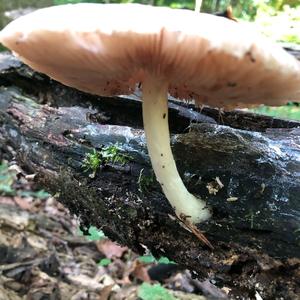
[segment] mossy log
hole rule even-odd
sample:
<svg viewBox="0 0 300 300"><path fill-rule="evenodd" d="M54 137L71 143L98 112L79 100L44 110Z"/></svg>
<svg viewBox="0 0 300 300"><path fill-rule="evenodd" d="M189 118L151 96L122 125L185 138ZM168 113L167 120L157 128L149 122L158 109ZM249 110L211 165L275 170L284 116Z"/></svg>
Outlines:
<svg viewBox="0 0 300 300"><path fill-rule="evenodd" d="M192 271L196 276L214 279L218 285L242 289L251 297L257 290L264 299L292 299L300 290L300 141L300 123L257 115L241 111L223 112L210 108L196 109L193 105L181 104L175 101L170 101L170 126L172 133L172 148L181 175L189 190L207 201L213 210L213 217L208 222L198 225L214 247L213 251L205 246L179 223L153 176L147 152L142 124L141 103L137 96L106 98L89 95L64 86L43 75L36 73L8 54L1 54L0 61L0 154L3 158L13 157L28 170L37 174L36 180L39 185L56 195L62 203L81 219L82 224L86 226L93 225L99 227L112 239L141 253L147 248L156 256L166 256ZM83 167L84 158L96 148L99 152L105 146L117 143L130 160L124 164L107 163L100 167L93 178Z"/></svg>

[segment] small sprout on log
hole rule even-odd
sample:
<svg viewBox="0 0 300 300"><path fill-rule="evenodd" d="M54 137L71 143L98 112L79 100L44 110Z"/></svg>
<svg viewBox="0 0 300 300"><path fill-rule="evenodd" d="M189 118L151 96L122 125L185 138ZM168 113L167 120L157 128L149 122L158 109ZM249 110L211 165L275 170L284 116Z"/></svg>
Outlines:
<svg viewBox="0 0 300 300"><path fill-rule="evenodd" d="M129 155L124 155L126 154L121 153L121 149L119 145L118 144L114 144L103 148L100 153L101 153L104 163L119 163L123 165L127 163L128 161L132 159Z"/></svg>
<svg viewBox="0 0 300 300"><path fill-rule="evenodd" d="M298 245L300 246L300 227L298 228L292 232L295 234Z"/></svg>
<svg viewBox="0 0 300 300"><path fill-rule="evenodd" d="M145 175L144 173L144 169L141 169L140 174L139 172L138 185L138 189L142 194L149 191L149 189L153 184L155 180L153 172L151 175Z"/></svg>
<svg viewBox="0 0 300 300"><path fill-rule="evenodd" d="M224 186L224 185L221 181L219 177L217 176L215 179L220 188L223 188Z"/></svg>
<svg viewBox="0 0 300 300"><path fill-rule="evenodd" d="M86 172L91 170L93 173L89 176L94 179L96 172L102 163L102 160L101 153L93 149L93 152L86 155L83 161L82 165Z"/></svg>
<svg viewBox="0 0 300 300"><path fill-rule="evenodd" d="M105 165L109 163L116 164L114 163L119 163L123 165L128 162L132 158L128 155L121 153L121 149L119 145L117 144L113 144L115 145L111 145L104 147L99 151L95 149L93 149L92 153L88 153L84 159L82 166L84 167L85 171L92 171L91 178L94 178L97 171L101 166L101 165Z"/></svg>
<svg viewBox="0 0 300 300"><path fill-rule="evenodd" d="M246 217L245 215L246 219L248 219L250 222L250 228L253 229L254 227L254 213L251 209L248 215L247 213Z"/></svg>
<svg viewBox="0 0 300 300"><path fill-rule="evenodd" d="M263 182L261 185L261 188L260 193L263 194L265 190L266 186Z"/></svg>

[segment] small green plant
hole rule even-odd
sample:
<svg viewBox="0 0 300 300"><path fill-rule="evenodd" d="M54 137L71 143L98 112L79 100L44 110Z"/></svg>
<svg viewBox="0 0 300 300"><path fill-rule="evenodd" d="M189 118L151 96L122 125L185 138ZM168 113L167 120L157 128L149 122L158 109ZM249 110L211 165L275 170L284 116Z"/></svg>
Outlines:
<svg viewBox="0 0 300 300"><path fill-rule="evenodd" d="M131 157L123 153L121 153L121 149L119 145L118 144L114 144L103 148L100 152L103 158L105 163L117 163L124 164L128 162L131 158Z"/></svg>
<svg viewBox="0 0 300 300"><path fill-rule="evenodd" d="M249 221L250 223L250 228L253 229L254 227L254 221L255 215L252 209L251 208L249 212L246 216L245 214L245 219Z"/></svg>
<svg viewBox="0 0 300 300"><path fill-rule="evenodd" d="M106 238L106 237L102 230L97 229L95 226L90 226L92 227L89 227L88 231L89 235L87 237L88 240L93 241L98 241Z"/></svg>
<svg viewBox="0 0 300 300"><path fill-rule="evenodd" d="M91 174L95 175L96 172L101 165L102 164L102 160L101 153L93 149L93 151L92 153L88 153L84 159L82 165L86 172L91 170L93 173Z"/></svg>
<svg viewBox="0 0 300 300"><path fill-rule="evenodd" d="M178 299L176 298L170 294L168 290L163 287L159 284L155 284L153 285L144 282L138 289L138 297L142 299L143 300L174 300Z"/></svg>
<svg viewBox="0 0 300 300"><path fill-rule="evenodd" d="M92 152L87 154L84 159L82 165L85 171L92 171L92 173L91 177L94 177L97 171L100 167L102 165L104 165L110 163L114 164L117 163L124 164L128 162L131 158L130 156L125 154L121 152L121 147L117 144L113 144L115 145L111 145L104 147L99 151L95 150L94 148Z"/></svg>
<svg viewBox="0 0 300 300"><path fill-rule="evenodd" d="M141 262L145 264L149 264L157 262L156 261L155 257L152 255L142 255L144 256L140 256L139 255L138 260Z"/></svg>
<svg viewBox="0 0 300 300"><path fill-rule="evenodd" d="M174 261L170 260L169 259L169 258L162 256L164 257L160 257L158 261L159 264L176 264Z"/></svg>
<svg viewBox="0 0 300 300"><path fill-rule="evenodd" d="M298 35L294 34L286 34L287 35L283 35L281 38L282 41L296 44L300 44L300 37Z"/></svg>
<svg viewBox="0 0 300 300"><path fill-rule="evenodd" d="M45 199L49 198L51 195L45 191L44 190L40 190L35 192L33 191L22 191L18 194L22 197L32 197L37 198L42 200Z"/></svg>
<svg viewBox="0 0 300 300"><path fill-rule="evenodd" d="M288 104L283 106L277 107L271 107L262 105L258 107L251 109L251 111L255 112L255 113L267 115L274 117L284 118L289 119L300 120L300 107L291 103Z"/></svg>
<svg viewBox="0 0 300 300"><path fill-rule="evenodd" d="M158 259L158 260L151 254L147 255L139 256L138 259L141 262L147 264L155 263L164 264L176 264L175 262L170 260L166 257L163 256Z"/></svg>
<svg viewBox="0 0 300 300"><path fill-rule="evenodd" d="M13 195L17 192L13 189L13 185L15 178L15 172L11 171L8 169L8 165L6 163L2 163L1 165L0 163L0 195L5 195L7 196L9 195Z"/></svg>
<svg viewBox="0 0 300 300"><path fill-rule="evenodd" d="M96 227L94 226L90 226L88 230L88 231L87 235L85 230L85 232L78 228L78 235L80 236L84 236L90 241L97 241L105 239L107 239L107 238L102 230L100 230Z"/></svg>
<svg viewBox="0 0 300 300"><path fill-rule="evenodd" d="M109 265L109 263L110 265L112 261L110 260L112 259L104 258L99 261L98 265L103 266L104 266L104 267Z"/></svg>
<svg viewBox="0 0 300 300"><path fill-rule="evenodd" d="M153 184L155 180L153 172L151 175L145 175L144 173L144 169L141 169L140 174L139 172L138 183L138 190L142 193L148 192L152 184L153 186Z"/></svg>

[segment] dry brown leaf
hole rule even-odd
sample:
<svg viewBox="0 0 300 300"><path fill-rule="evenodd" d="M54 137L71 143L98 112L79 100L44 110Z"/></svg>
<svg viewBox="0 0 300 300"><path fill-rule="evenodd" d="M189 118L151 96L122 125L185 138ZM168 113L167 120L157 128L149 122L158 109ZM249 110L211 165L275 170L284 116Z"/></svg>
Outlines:
<svg viewBox="0 0 300 300"><path fill-rule="evenodd" d="M28 200L25 199L27 198L22 198L17 196L12 199L15 201L15 202L21 209L31 211L32 207L32 206Z"/></svg>
<svg viewBox="0 0 300 300"><path fill-rule="evenodd" d="M124 252L128 250L128 248L126 247L122 247L110 240L106 239L104 240L103 240L96 242L97 249L102 253L108 258L110 259L114 257L121 258L124 253Z"/></svg>
<svg viewBox="0 0 300 300"><path fill-rule="evenodd" d="M100 299L98 300L108 300L114 286L114 284L110 284L112 285L105 286L101 291L100 294Z"/></svg>
<svg viewBox="0 0 300 300"><path fill-rule="evenodd" d="M144 264L140 262L137 260L136 260L131 263L128 269L124 270L123 274L122 279L117 281L118 283L124 287L124 286L132 284L130 277L135 277L133 278L138 279L144 282L151 282L150 276L148 274L147 269Z"/></svg>
<svg viewBox="0 0 300 300"><path fill-rule="evenodd" d="M151 280L148 274L148 272L144 264L139 262L137 259L134 263L134 268L131 273L131 275L140 280L144 282L151 282Z"/></svg>
<svg viewBox="0 0 300 300"><path fill-rule="evenodd" d="M10 197L0 196L0 205L15 205L15 202L14 202L12 197Z"/></svg>

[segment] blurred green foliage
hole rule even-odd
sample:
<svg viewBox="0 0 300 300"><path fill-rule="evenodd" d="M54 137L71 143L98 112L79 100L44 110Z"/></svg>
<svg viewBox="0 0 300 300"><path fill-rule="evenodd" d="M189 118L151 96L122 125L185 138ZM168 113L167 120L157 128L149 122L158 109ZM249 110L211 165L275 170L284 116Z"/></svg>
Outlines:
<svg viewBox="0 0 300 300"><path fill-rule="evenodd" d="M138 289L138 297L143 300L174 300L178 299L176 298L169 293L167 289L166 289L162 286L160 284L156 284L152 285L148 283L144 282Z"/></svg>
<svg viewBox="0 0 300 300"><path fill-rule="evenodd" d="M234 15L239 18L250 20L254 20L257 13L260 10L272 12L279 12L284 10L284 7L289 7L294 8L300 5L298 0L203 0L202 7L202 11L206 12L215 13L213 12L223 11L230 5L232 6ZM179 8L194 9L195 1L193 0L184 0L182 1L176 0L129 0L65 0L53 0L54 4L79 3L87 2L94 3L138 3L149 4L157 6L167 6L175 8Z"/></svg>
<svg viewBox="0 0 300 300"><path fill-rule="evenodd" d="M251 20L255 19L258 11L265 11L267 10L274 13L283 11L285 7L295 8L300 6L299 0L203 0L202 7L202 11L207 12L212 12L223 11L231 4L235 17ZM41 7L71 3L81 3L85 2L96 3L138 3L149 4L159 6L164 6L193 9L195 4L195 0L181 0L183 1L175 0L12 0L8 1L4 0L0 0L0 12L7 11L14 9L30 7Z"/></svg>
<svg viewBox="0 0 300 300"><path fill-rule="evenodd" d="M16 178L15 172L13 172L8 169L8 165L5 163L0 163L0 196L3 195L14 195L15 193L15 191L13 187L13 184Z"/></svg>
<svg viewBox="0 0 300 300"><path fill-rule="evenodd" d="M101 230L94 226L89 226L87 233L86 231L82 231L79 227L78 230L78 235L80 236L84 236L90 241L99 241L107 238L102 230Z"/></svg>
<svg viewBox="0 0 300 300"><path fill-rule="evenodd" d="M86 236L88 240L93 241L97 241L102 240L107 238L102 230L100 230L94 226L90 226L88 230L88 235Z"/></svg>
<svg viewBox="0 0 300 300"><path fill-rule="evenodd" d="M273 107L265 106L263 105L253 109L251 109L251 111L257 113L274 117L276 117L288 119L299 120L300 122L300 107L297 105L291 103L289 104L284 106L278 107Z"/></svg>
<svg viewBox="0 0 300 300"><path fill-rule="evenodd" d="M166 257L163 256L158 259L158 260L151 254L147 255L139 256L138 260L141 262L145 264L157 263L162 264L177 264L174 261L170 260Z"/></svg>
<svg viewBox="0 0 300 300"><path fill-rule="evenodd" d="M98 265L99 265L104 267L109 265L110 263L111 265L112 260L107 258L105 258L101 259L98 263Z"/></svg>

